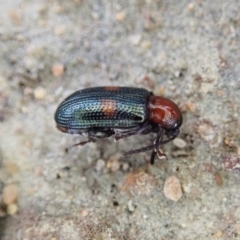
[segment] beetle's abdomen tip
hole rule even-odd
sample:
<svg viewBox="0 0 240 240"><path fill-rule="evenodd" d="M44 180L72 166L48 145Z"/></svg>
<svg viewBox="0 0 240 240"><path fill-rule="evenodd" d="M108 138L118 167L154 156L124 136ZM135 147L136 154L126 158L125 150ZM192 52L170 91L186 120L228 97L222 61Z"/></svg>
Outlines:
<svg viewBox="0 0 240 240"><path fill-rule="evenodd" d="M58 125L55 127L60 131L64 133L68 133L68 131L69 133L68 128Z"/></svg>

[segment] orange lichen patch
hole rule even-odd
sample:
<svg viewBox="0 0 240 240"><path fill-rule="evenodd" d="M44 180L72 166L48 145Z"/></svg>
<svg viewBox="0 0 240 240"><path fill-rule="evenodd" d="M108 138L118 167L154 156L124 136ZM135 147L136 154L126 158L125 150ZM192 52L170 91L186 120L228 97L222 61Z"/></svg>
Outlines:
<svg viewBox="0 0 240 240"><path fill-rule="evenodd" d="M68 132L68 128L57 125L57 129L64 133L67 133Z"/></svg>
<svg viewBox="0 0 240 240"><path fill-rule="evenodd" d="M121 87L115 86L106 86L105 89L107 91L118 91L120 88Z"/></svg>
<svg viewBox="0 0 240 240"><path fill-rule="evenodd" d="M135 170L134 171L129 173L126 178L123 185L122 190L127 192L131 194L132 195L150 195L153 191L157 189L158 183L156 178L152 175L141 168Z"/></svg>
<svg viewBox="0 0 240 240"><path fill-rule="evenodd" d="M117 112L117 102L115 100L109 99L105 99L101 100L102 107L102 111L103 111L105 115L109 117L115 115Z"/></svg>

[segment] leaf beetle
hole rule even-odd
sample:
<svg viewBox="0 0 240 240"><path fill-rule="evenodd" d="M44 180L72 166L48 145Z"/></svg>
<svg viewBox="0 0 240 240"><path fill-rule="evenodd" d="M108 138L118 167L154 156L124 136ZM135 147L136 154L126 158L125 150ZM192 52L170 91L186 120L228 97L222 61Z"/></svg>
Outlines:
<svg viewBox="0 0 240 240"><path fill-rule="evenodd" d="M171 100L161 96L154 96L153 93L142 88L111 86L105 86L103 87L86 88L75 92L65 99L58 107L54 117L57 125L57 129L64 133L77 134L84 135L88 137L87 141L75 145L83 145L89 142L94 142L99 138L106 138L114 135L115 141L135 135L140 134L156 133L155 141L152 145L124 152L123 155L126 156L150 150L153 150L151 156L150 163L153 164L156 153L159 158L165 155L160 151L159 147L171 141L178 136L180 128L182 124L182 115L178 106Z"/></svg>

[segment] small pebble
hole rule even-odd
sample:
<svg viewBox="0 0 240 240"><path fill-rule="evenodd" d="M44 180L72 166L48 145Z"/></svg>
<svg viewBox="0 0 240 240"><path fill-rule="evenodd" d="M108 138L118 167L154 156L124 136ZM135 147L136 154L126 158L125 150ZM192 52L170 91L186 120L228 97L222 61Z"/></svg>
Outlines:
<svg viewBox="0 0 240 240"><path fill-rule="evenodd" d="M115 172L119 170L120 168L120 162L118 160L114 160L112 161L108 161L107 166L107 168L111 169L112 172Z"/></svg>
<svg viewBox="0 0 240 240"><path fill-rule="evenodd" d="M214 88L214 85L211 83L207 83L203 82L201 85L200 90L201 93L205 94L209 92L212 92Z"/></svg>
<svg viewBox="0 0 240 240"><path fill-rule="evenodd" d="M96 170L99 172L103 170L105 166L106 165L104 160L100 159L98 159L96 163Z"/></svg>
<svg viewBox="0 0 240 240"><path fill-rule="evenodd" d="M66 32L67 29L65 25L58 25L60 26L56 26L54 29L54 34L57 36L63 36Z"/></svg>
<svg viewBox="0 0 240 240"><path fill-rule="evenodd" d="M178 151L173 151L172 154L172 156L177 157L181 157L179 156L183 157L181 156L188 156L189 154L187 151L183 150L176 150Z"/></svg>
<svg viewBox="0 0 240 240"><path fill-rule="evenodd" d="M116 15L116 20L120 21L124 21L126 17L126 12L124 11L120 11L122 12L118 12Z"/></svg>
<svg viewBox="0 0 240 240"><path fill-rule="evenodd" d="M2 196L2 200L4 204L9 205L16 202L17 201L19 192L18 191L18 186L14 184L12 184L5 186L3 189Z"/></svg>
<svg viewBox="0 0 240 240"><path fill-rule="evenodd" d="M33 90L33 89L29 87L25 87L24 90L24 95L32 95L34 91Z"/></svg>
<svg viewBox="0 0 240 240"><path fill-rule="evenodd" d="M185 193L190 193L192 189L192 184L190 183L187 184L182 186Z"/></svg>
<svg viewBox="0 0 240 240"><path fill-rule="evenodd" d="M55 6L54 11L56 13L60 13L64 12L64 8L60 5L56 5L58 6Z"/></svg>
<svg viewBox="0 0 240 240"><path fill-rule="evenodd" d="M89 214L90 213L86 210L82 210L81 214L83 217L87 217Z"/></svg>
<svg viewBox="0 0 240 240"><path fill-rule="evenodd" d="M194 3L189 3L188 6L187 6L189 11L193 11L195 7Z"/></svg>
<svg viewBox="0 0 240 240"><path fill-rule="evenodd" d="M186 147L187 144L186 143L183 139L179 138L176 138L173 140L173 144L177 147L181 149Z"/></svg>
<svg viewBox="0 0 240 240"><path fill-rule="evenodd" d="M141 48L146 49L150 49L152 47L152 43L149 41L143 41L141 44Z"/></svg>
<svg viewBox="0 0 240 240"><path fill-rule="evenodd" d="M223 180L221 174L218 172L217 171L214 175L215 180L217 185L221 187L223 184Z"/></svg>
<svg viewBox="0 0 240 240"><path fill-rule="evenodd" d="M59 178L65 178L69 177L70 173L69 175L69 171L63 168L61 169L59 169L56 174L56 177Z"/></svg>
<svg viewBox="0 0 240 240"><path fill-rule="evenodd" d="M174 76L177 78L179 78L181 74L181 71L180 70L176 70L174 73Z"/></svg>
<svg viewBox="0 0 240 240"><path fill-rule="evenodd" d="M128 206L128 210L129 212L133 212L135 210L135 206L133 204L132 200L129 200L127 206Z"/></svg>
<svg viewBox="0 0 240 240"><path fill-rule="evenodd" d="M46 90L42 87L37 87L34 91L34 95L35 99L40 100L44 99L46 96Z"/></svg>
<svg viewBox="0 0 240 240"><path fill-rule="evenodd" d="M128 163L123 163L122 168L124 171L127 171L129 168L130 167Z"/></svg>
<svg viewBox="0 0 240 240"><path fill-rule="evenodd" d="M118 161L113 161L112 164L111 168L112 172L115 172L119 170L120 168L120 162Z"/></svg>
<svg viewBox="0 0 240 240"><path fill-rule="evenodd" d="M236 145L235 141L233 137L228 137L228 136L224 138L224 141L225 145L229 146L227 147L233 147L231 148L236 147Z"/></svg>
<svg viewBox="0 0 240 240"><path fill-rule="evenodd" d="M7 214L12 215L16 214L18 211L18 207L14 202L13 204L9 204L7 207Z"/></svg>
<svg viewBox="0 0 240 240"><path fill-rule="evenodd" d="M6 171L10 174L12 175L18 173L19 169L19 167L16 163L12 162L7 162L5 166L6 166Z"/></svg>
<svg viewBox="0 0 240 240"><path fill-rule="evenodd" d="M60 64L55 64L52 68L52 73L55 77L59 77L59 76L63 75L65 69L63 64L59 63Z"/></svg>
<svg viewBox="0 0 240 240"><path fill-rule="evenodd" d="M137 44L138 46L142 38L142 36L140 35L130 35L132 36L128 36L130 37L128 38L130 43L136 46Z"/></svg>
<svg viewBox="0 0 240 240"><path fill-rule="evenodd" d="M121 166L121 164L119 160L121 156L120 154L115 154L113 155L109 158L109 159L107 163L107 167L109 170L110 168L112 172L115 172L119 170Z"/></svg>
<svg viewBox="0 0 240 240"><path fill-rule="evenodd" d="M223 236L223 232L219 230L212 236L215 238L222 238Z"/></svg>
<svg viewBox="0 0 240 240"><path fill-rule="evenodd" d="M97 20L101 17L100 16L97 12L92 12L91 15L93 18L93 19Z"/></svg>
<svg viewBox="0 0 240 240"><path fill-rule="evenodd" d="M43 45L37 44L38 45L34 44L32 44L28 46L26 51L27 55L32 56L30 57L34 57L43 56L45 52L45 47Z"/></svg>
<svg viewBox="0 0 240 240"><path fill-rule="evenodd" d="M171 200L176 202L181 198L182 194L182 190L181 185L179 179L175 176L171 176L167 178L164 184L164 191L165 197Z"/></svg>

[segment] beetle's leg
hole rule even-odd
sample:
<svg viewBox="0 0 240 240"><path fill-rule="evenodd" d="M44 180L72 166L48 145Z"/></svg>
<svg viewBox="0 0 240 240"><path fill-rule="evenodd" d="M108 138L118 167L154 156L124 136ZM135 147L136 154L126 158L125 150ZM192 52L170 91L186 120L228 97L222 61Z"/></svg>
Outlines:
<svg viewBox="0 0 240 240"><path fill-rule="evenodd" d="M90 142L96 142L96 139L89 137L88 140L77 143L72 145L71 147L67 148L66 149L67 152L72 148L76 146L82 146Z"/></svg>
<svg viewBox="0 0 240 240"><path fill-rule="evenodd" d="M90 142L96 142L96 139L89 137L89 139L85 141L74 144L73 147L76 146L82 146Z"/></svg>
<svg viewBox="0 0 240 240"><path fill-rule="evenodd" d="M123 152L122 155L124 156L128 156L138 153L147 151L152 150L158 148L163 145L171 141L175 138L177 137L177 133L176 135L170 135L172 136L167 139L163 141L159 141L158 143L151 145L149 145L149 146L137 149L126 152ZM161 153L160 156L161 158Z"/></svg>
<svg viewBox="0 0 240 240"><path fill-rule="evenodd" d="M143 152L147 151L152 150L173 140L175 138L170 138L166 140L156 144L157 145L149 145L149 146L137 149L131 150L127 152L123 152L122 155L125 156L129 156L134 154Z"/></svg>
<svg viewBox="0 0 240 240"><path fill-rule="evenodd" d="M137 134L137 131L132 131L134 132L120 133L115 134L114 139L115 141L119 141L121 139L128 138L129 137Z"/></svg>
<svg viewBox="0 0 240 240"><path fill-rule="evenodd" d="M163 145L171 141L176 138L179 134L179 129L177 129L171 132L167 132L167 134L164 130L160 130L162 129L160 127L158 134L161 134L160 131L163 131L163 133L161 139L161 140L157 141L158 137L157 135L157 137L155 141L154 140L154 145L160 144L154 149L154 152L156 152L159 159L163 158L164 157L167 161L167 157L166 154L162 153L160 149L159 148L160 145ZM167 137L168 138L164 141L162 140L164 135L164 133ZM151 159L152 161L152 158ZM154 162L154 159L153 160Z"/></svg>
<svg viewBox="0 0 240 240"><path fill-rule="evenodd" d="M154 164L154 160L157 153L158 158L165 157L166 157L166 155L162 153L160 149L157 147L153 149L150 160L150 164L152 165ZM160 127L158 132L157 135L157 136L154 142L154 145L157 145L162 142L163 137L165 132L163 128Z"/></svg>
<svg viewBox="0 0 240 240"><path fill-rule="evenodd" d="M134 135L141 134L147 134L151 132L152 132L152 126L150 125L145 125L139 128L135 129L131 130L133 129L123 132L115 132L115 135L114 140L117 141L124 138L127 138Z"/></svg>
<svg viewBox="0 0 240 240"><path fill-rule="evenodd" d="M113 130L109 129L107 129L93 128L89 130L88 133L88 137L91 138L107 138L113 135L114 134Z"/></svg>
<svg viewBox="0 0 240 240"><path fill-rule="evenodd" d="M73 147L78 146L82 146L90 142L96 142L97 140L97 138L105 138L109 137L114 134L113 133L112 130L108 129L101 130L96 128L96 129L94 128L92 129L90 129L87 131L88 135L88 140L77 143L72 146Z"/></svg>

